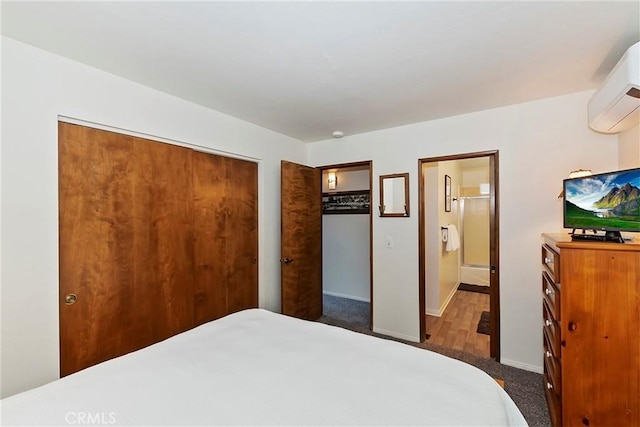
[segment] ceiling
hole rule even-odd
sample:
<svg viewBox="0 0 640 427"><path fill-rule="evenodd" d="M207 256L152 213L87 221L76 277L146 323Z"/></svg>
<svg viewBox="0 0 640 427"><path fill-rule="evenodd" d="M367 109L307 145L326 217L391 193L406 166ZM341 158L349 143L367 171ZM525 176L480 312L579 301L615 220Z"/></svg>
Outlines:
<svg viewBox="0 0 640 427"><path fill-rule="evenodd" d="M640 1L465 2L455 1L396 2L312 2L2 2L2 34L306 142L329 139L335 129L349 135L597 88L627 48L640 40Z"/></svg>

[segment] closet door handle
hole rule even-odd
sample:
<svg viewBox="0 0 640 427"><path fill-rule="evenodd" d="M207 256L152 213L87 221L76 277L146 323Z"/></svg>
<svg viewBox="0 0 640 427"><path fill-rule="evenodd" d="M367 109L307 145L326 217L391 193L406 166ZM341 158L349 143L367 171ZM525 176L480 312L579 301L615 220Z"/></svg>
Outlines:
<svg viewBox="0 0 640 427"><path fill-rule="evenodd" d="M65 304L69 305L73 305L77 300L77 295L76 295L72 293L65 296Z"/></svg>

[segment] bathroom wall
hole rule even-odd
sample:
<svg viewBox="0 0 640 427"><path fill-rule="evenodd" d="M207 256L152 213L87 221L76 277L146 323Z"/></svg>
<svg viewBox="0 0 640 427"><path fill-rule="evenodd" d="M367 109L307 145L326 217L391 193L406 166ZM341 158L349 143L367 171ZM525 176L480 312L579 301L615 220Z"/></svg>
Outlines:
<svg viewBox="0 0 640 427"><path fill-rule="evenodd" d="M461 223L461 256L460 279L462 283L486 286L490 285L489 271L490 257L490 205L488 184L490 179L489 170L489 158L472 159L472 166L466 166L466 162L462 160L462 183L460 203Z"/></svg>
<svg viewBox="0 0 640 427"><path fill-rule="evenodd" d="M452 198L458 198L462 181L462 176L460 166L458 161L445 161L439 162L438 185L439 189L438 194L438 203L441 207L438 214L440 226L455 225L458 230L460 230L459 216L459 203L452 200L450 212L445 212L444 199L445 195L444 180L446 175L451 176L451 184ZM460 272L459 270L461 249L449 252L445 250L446 244L440 238L439 273L439 312L442 313L455 292L460 281Z"/></svg>
<svg viewBox="0 0 640 427"><path fill-rule="evenodd" d="M425 228L424 226L425 258L425 308L426 314L440 316L440 305L439 301L440 289L439 285L440 269L439 263L440 253L442 246L440 237L441 227L439 213L444 204L440 202L439 193L439 171L438 162L424 163L422 171L424 179L424 198L425 202L424 211Z"/></svg>

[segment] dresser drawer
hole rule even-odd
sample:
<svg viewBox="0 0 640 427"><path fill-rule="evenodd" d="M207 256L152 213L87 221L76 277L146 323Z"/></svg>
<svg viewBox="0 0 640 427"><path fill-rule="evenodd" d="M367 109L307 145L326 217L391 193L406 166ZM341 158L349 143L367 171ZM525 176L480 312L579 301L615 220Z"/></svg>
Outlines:
<svg viewBox="0 0 640 427"><path fill-rule="evenodd" d="M545 392L546 399L548 404L551 421L552 425L558 427L562 426L562 409L561 400L559 396L555 393L554 393L552 388L548 388L552 386L546 373L542 375L543 377Z"/></svg>
<svg viewBox="0 0 640 427"><path fill-rule="evenodd" d="M549 345L549 344L545 336L544 343L544 352L543 356L544 360L544 372L547 376L549 383L553 386L552 390L559 396L561 396L561 365L560 361Z"/></svg>
<svg viewBox="0 0 640 427"><path fill-rule="evenodd" d="M561 326L559 322L551 315L547 305L546 301L543 301L543 334L546 338L548 342L549 348L557 358L561 358Z"/></svg>
<svg viewBox="0 0 640 427"><path fill-rule="evenodd" d="M541 259L543 268L549 275L554 283L560 283L560 267L559 254L545 244L542 247L542 255Z"/></svg>
<svg viewBox="0 0 640 427"><path fill-rule="evenodd" d="M546 271L542 271L542 284L543 300L547 305L551 315L555 320L560 321L561 318L560 289L557 285L552 279Z"/></svg>

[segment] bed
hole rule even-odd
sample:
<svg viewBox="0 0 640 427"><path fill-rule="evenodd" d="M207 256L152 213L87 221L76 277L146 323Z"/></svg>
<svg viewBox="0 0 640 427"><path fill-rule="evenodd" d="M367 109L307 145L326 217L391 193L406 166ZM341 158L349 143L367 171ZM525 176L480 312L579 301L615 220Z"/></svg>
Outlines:
<svg viewBox="0 0 640 427"><path fill-rule="evenodd" d="M524 418L506 392L488 375L475 367L433 352L319 323L304 321L259 309L251 309L229 315L143 349L97 365L37 388L1 400L2 425L360 425L426 425L495 426L526 425Z"/></svg>

